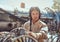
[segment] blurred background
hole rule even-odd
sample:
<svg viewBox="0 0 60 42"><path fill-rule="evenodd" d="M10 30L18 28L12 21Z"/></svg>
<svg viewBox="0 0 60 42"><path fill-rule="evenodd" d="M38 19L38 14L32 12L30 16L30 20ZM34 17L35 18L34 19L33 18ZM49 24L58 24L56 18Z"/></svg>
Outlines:
<svg viewBox="0 0 60 42"><path fill-rule="evenodd" d="M48 27L48 31L52 33L53 34L52 30L53 31L56 31L53 33L57 32L60 32L60 0L0 0L0 32L3 31L10 31L15 28L22 27L25 22L29 20L29 9L32 7L39 7L41 12L41 20L46 23ZM56 33L56 34L57 34L58 33Z"/></svg>
<svg viewBox="0 0 60 42"><path fill-rule="evenodd" d="M29 11L30 7L39 7L41 11L42 15L41 16L41 20L45 22L46 22L47 26L48 25L50 31L50 29L54 30L52 29L58 30L60 27L59 28L60 22L60 1L58 0L37 0L39 1L35 0L28 0L30 1L26 0L0 0L0 29L1 27L0 31L7 30L9 31L13 28L21 26L27 21L29 20ZM10 23L12 23L11 25L10 27ZM8 29L8 27L9 27L9 28ZM7 28L7 29L6 30L6 28Z"/></svg>

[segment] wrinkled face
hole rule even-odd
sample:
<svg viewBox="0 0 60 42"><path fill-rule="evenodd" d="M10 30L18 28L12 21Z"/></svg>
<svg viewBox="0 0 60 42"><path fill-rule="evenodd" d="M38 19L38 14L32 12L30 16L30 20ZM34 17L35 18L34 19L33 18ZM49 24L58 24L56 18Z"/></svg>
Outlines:
<svg viewBox="0 0 60 42"><path fill-rule="evenodd" d="M36 21L37 20L39 19L39 11L35 10L34 9L31 13L32 20Z"/></svg>

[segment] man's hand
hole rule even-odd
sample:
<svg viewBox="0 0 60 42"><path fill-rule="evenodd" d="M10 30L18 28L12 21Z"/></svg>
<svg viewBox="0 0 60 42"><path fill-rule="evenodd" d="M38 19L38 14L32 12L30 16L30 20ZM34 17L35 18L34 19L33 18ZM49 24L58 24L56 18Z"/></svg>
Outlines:
<svg viewBox="0 0 60 42"><path fill-rule="evenodd" d="M36 38L36 34L32 32L28 31L27 33L26 31L26 34L33 37L34 38Z"/></svg>
<svg viewBox="0 0 60 42"><path fill-rule="evenodd" d="M32 32L28 32L30 33L28 34L34 38L36 38L36 34Z"/></svg>

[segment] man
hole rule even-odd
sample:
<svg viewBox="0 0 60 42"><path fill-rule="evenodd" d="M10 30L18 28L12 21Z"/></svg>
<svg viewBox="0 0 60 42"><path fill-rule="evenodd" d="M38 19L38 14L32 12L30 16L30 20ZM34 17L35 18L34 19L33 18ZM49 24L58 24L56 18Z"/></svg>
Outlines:
<svg viewBox="0 0 60 42"><path fill-rule="evenodd" d="M39 8L37 7L31 7L30 12L29 10L30 20L24 24L24 28L28 31L30 32L27 34L37 39L38 41L39 42L44 42L44 39L47 39L47 36L48 28L46 24L40 20L41 13L40 12Z"/></svg>

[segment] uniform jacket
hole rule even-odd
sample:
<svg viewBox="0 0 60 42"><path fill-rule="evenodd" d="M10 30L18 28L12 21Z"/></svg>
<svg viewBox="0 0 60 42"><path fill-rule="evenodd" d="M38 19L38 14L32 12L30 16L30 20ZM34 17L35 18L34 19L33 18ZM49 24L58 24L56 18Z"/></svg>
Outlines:
<svg viewBox="0 0 60 42"><path fill-rule="evenodd" d="M47 38L47 36L48 28L46 24L40 20L39 20L33 24L32 22L31 27L31 29L34 34L35 32L36 38L38 41L39 42L43 42L45 38L46 40ZM28 31L30 30L30 21L29 21L24 24L24 28Z"/></svg>

